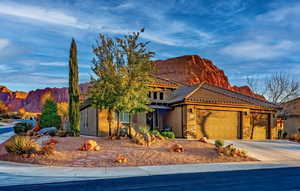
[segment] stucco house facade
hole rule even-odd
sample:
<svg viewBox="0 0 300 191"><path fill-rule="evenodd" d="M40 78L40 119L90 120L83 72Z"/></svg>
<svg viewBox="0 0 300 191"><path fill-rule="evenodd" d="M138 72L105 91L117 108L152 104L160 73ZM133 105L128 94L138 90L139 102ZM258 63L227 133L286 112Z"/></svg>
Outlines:
<svg viewBox="0 0 300 191"><path fill-rule="evenodd" d="M148 95L152 102L150 106L154 112L134 114L130 116L123 112L120 119L124 125L132 126L148 126L152 129L172 129L177 138L197 139L202 136L214 139L270 139L277 138L278 132L275 115L279 108L278 105L259 99L212 85L205 82L195 85L190 86L161 78L156 78L155 82L149 85L152 90ZM81 107L81 134L93 136L109 136L107 116L107 111L94 108L90 105L85 105ZM112 126L116 129L116 119Z"/></svg>
<svg viewBox="0 0 300 191"><path fill-rule="evenodd" d="M296 98L283 104L283 109L280 113L280 115L284 120L284 126L283 131L287 133L287 136L289 136L294 133L300 133L300 98Z"/></svg>

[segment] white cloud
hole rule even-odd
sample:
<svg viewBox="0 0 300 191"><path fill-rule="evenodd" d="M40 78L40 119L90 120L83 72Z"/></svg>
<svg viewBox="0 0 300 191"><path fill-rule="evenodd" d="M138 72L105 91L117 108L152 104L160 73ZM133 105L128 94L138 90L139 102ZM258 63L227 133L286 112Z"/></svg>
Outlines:
<svg viewBox="0 0 300 191"><path fill-rule="evenodd" d="M35 6L29 6L20 4L4 3L0 3L0 14L10 15L27 19L30 19L42 22L73 27L83 29L88 28L87 24L80 23L76 17L67 14L63 12L57 10L49 9L44 8Z"/></svg>
<svg viewBox="0 0 300 191"><path fill-rule="evenodd" d="M9 73L17 71L16 70L6 65L0 64L0 73Z"/></svg>
<svg viewBox="0 0 300 191"><path fill-rule="evenodd" d="M248 41L237 43L232 44L222 49L221 52L222 53L236 58L249 60L266 59L271 59L283 56L289 54L289 53L295 46L296 45L292 42L287 40L284 40L277 43L269 43L257 41Z"/></svg>
<svg viewBox="0 0 300 191"><path fill-rule="evenodd" d="M63 62L43 62L41 63L40 64L40 65L45 66L67 66L67 63Z"/></svg>
<svg viewBox="0 0 300 191"><path fill-rule="evenodd" d="M287 24L292 22L297 21L299 22L300 10L300 4L298 3L288 6L279 8L268 12L260 15L258 15L256 19L259 21L272 22L277 23L281 23L287 21L289 22Z"/></svg>
<svg viewBox="0 0 300 191"><path fill-rule="evenodd" d="M9 46L10 43L8 39L6 39L0 38L0 51Z"/></svg>

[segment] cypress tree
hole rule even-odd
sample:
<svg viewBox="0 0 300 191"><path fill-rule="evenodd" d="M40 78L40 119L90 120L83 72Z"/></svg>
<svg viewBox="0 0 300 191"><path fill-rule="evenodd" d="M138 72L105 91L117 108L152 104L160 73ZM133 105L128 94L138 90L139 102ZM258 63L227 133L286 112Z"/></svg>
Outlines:
<svg viewBox="0 0 300 191"><path fill-rule="evenodd" d="M70 128L74 136L79 136L80 132L80 102L79 97L80 92L78 82L78 74L77 53L77 47L76 43L74 39L72 39L71 47L70 47L69 68L69 116Z"/></svg>

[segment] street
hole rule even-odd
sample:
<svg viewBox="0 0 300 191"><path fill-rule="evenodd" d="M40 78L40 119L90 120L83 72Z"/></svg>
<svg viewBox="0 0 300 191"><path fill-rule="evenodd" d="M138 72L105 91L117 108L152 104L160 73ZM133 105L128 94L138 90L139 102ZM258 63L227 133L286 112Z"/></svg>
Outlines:
<svg viewBox="0 0 300 191"><path fill-rule="evenodd" d="M256 170L233 171L221 172L210 172L200 173L178 174L167 175L149 176L125 178L77 181L58 183L53 183L29 185L20 185L16 186L0 187L0 191L17 191L22 190L27 191L54 191L82 191L86 190L91 191L129 191L133 190L138 191L138 190L149 191L167 191L202 190L209 191L213 190L222 191L252 191L256 190L263 191L268 190L272 191L276 190L285 191L293 191L300 190L300 168L296 167L291 168L264 169Z"/></svg>

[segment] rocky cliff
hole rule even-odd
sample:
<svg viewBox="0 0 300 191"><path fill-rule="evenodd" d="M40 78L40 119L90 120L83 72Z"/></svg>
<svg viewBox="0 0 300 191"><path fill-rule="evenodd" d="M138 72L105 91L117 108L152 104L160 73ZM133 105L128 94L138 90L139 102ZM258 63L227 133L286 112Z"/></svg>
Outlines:
<svg viewBox="0 0 300 191"><path fill-rule="evenodd" d="M219 69L218 67L214 65L212 61L201 57L197 55L189 55L185 56L181 56L164 60L160 60L156 61L156 74L163 78L169 79L186 84L191 85L200 83L204 81L217 86L231 90L239 92L244 94L262 99L264 99L263 96L255 94L251 90L248 86L231 86L229 81L223 70Z"/></svg>
<svg viewBox="0 0 300 191"><path fill-rule="evenodd" d="M199 83L205 81L214 85L242 93L251 96L264 99L262 96L254 94L249 87L245 86L231 86L231 85L227 77L224 73L224 71L215 66L210 60L202 58L196 55L190 55L188 56L183 56L169 59L165 60L160 60L156 61L156 74L161 77L169 79L190 85ZM8 107L10 111L17 111L21 108L25 108L27 112L31 112L35 113L41 111L41 101L43 97L49 95L57 102L68 102L68 88L51 88L39 89L28 92L13 92L4 86L0 86L0 101L3 101ZM88 84L82 84L80 86L82 94L86 92L88 88Z"/></svg>
<svg viewBox="0 0 300 191"><path fill-rule="evenodd" d="M38 113L40 112L42 108L41 101L45 96L51 96L57 103L68 102L68 88L51 88L39 89L31 91L27 93L23 92L13 92L11 91L7 88L3 86L0 86L0 100L3 101L6 106L8 106L9 111L15 112L19 110L20 108L24 108L28 112ZM87 82L86 84L82 84L80 85L80 89L83 93L87 92L88 86Z"/></svg>

